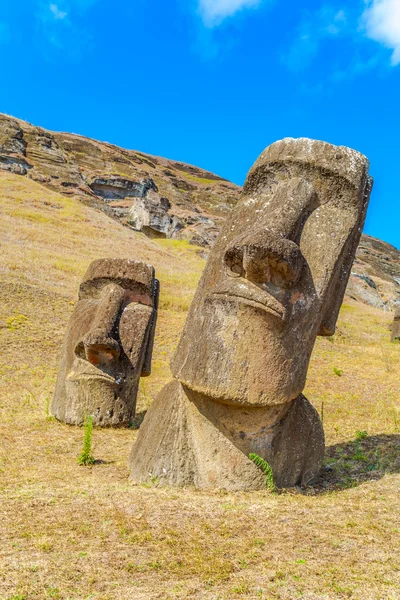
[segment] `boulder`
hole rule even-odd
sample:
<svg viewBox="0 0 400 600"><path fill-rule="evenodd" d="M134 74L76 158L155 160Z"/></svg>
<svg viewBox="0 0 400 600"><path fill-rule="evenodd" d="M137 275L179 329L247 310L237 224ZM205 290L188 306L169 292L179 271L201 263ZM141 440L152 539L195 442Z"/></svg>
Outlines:
<svg viewBox="0 0 400 600"><path fill-rule="evenodd" d="M172 237L175 232L183 228L185 224L176 216L169 213L171 205L168 199L161 196L153 190L149 190L142 198L135 199L127 215L127 222L133 229L145 232L149 235L167 237Z"/></svg>

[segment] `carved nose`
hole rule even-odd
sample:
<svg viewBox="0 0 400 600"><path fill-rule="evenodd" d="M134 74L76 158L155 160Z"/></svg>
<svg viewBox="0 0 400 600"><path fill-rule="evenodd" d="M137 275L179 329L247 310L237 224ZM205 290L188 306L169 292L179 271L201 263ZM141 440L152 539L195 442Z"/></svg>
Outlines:
<svg viewBox="0 0 400 600"><path fill-rule="evenodd" d="M264 232L265 239L259 239L263 236L252 235L250 240L241 240L228 248L224 256L224 261L229 277L243 277L256 284L272 283L278 287L287 289L294 285L298 279L304 264L304 259L298 246L292 240L270 236L266 237Z"/></svg>
<svg viewBox="0 0 400 600"><path fill-rule="evenodd" d="M94 341L84 341L84 347L86 358L90 363L96 366L106 365L117 359L120 353L118 343L114 340L110 338L100 341L102 342Z"/></svg>
<svg viewBox="0 0 400 600"><path fill-rule="evenodd" d="M89 332L83 338L80 344L81 348L84 352L86 360L96 366L104 366L118 359L121 351L119 342L115 338L115 331L124 296L124 291L118 284L108 284L102 291L97 310Z"/></svg>

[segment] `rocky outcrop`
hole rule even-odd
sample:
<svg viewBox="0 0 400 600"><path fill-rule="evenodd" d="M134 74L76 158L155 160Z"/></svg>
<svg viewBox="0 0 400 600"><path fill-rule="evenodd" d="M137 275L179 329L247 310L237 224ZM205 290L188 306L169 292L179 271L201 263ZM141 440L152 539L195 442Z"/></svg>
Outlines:
<svg viewBox="0 0 400 600"><path fill-rule="evenodd" d="M205 247L212 245L223 221L236 202L240 188L216 175L193 166L159 157L150 156L140 152L128 150L73 134L50 132L20 120L0 114L0 168L34 179L42 184L65 194L79 195L84 202L102 210L122 223L151 235L183 238Z"/></svg>
<svg viewBox="0 0 400 600"><path fill-rule="evenodd" d="M1 150L0 155L0 169L10 171L24 176L32 166L26 159L26 146L27 144L24 138L22 129L16 121L10 120L5 122L3 126L0 130L0 146Z"/></svg>
<svg viewBox="0 0 400 600"><path fill-rule="evenodd" d="M127 218L127 223L137 230L142 231L151 235L160 235L164 237L172 237L175 225L181 222L175 216L170 214L171 205L168 199L160 196L156 191L152 190L141 197L136 199L129 210Z"/></svg>
<svg viewBox="0 0 400 600"><path fill-rule="evenodd" d="M90 185L91 190L97 195L101 197L106 201L118 199L123 199L133 197L143 198L149 190L159 191L154 181L150 178L146 178L138 182L118 177L112 177L110 178L95 178Z"/></svg>
<svg viewBox="0 0 400 600"><path fill-rule="evenodd" d="M363 235L360 242L347 289L347 295L352 298L383 310L391 310L400 298L400 251L390 244L369 236Z"/></svg>

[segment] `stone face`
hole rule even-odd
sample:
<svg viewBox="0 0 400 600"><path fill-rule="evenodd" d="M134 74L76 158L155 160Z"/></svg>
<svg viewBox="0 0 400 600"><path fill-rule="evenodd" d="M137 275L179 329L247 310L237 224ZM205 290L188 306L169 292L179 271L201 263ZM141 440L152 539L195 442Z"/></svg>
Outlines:
<svg viewBox="0 0 400 600"><path fill-rule="evenodd" d="M332 335L363 226L372 183L368 175L368 160L356 151L313 140L289 138L275 143L264 151L249 172L241 198L228 219L212 251L191 307L182 336L172 363L172 373L179 383L164 389L146 416L131 456L132 478L142 482L150 472L166 484L193 483L202 487L234 487L249 489L257 485L246 471L208 478L220 453L241 451L246 462L249 453L255 453L270 462L278 485L287 486L306 483L317 475L323 457L324 441L322 427L316 412L302 395L311 353L317 335ZM189 452L178 456L165 467L165 439L154 433L154 423L164 422L163 428L169 430L169 418L181 424L168 443L179 449L184 437L197 458L193 461ZM207 424L202 428L188 425L194 420ZM204 452L206 463L199 466Z"/></svg>
<svg viewBox="0 0 400 600"><path fill-rule="evenodd" d="M393 323L391 329L391 340L392 342L396 341L400 341L400 305L395 308L394 318Z"/></svg>
<svg viewBox="0 0 400 600"><path fill-rule="evenodd" d="M156 323L159 286L151 266L140 262L118 259L100 259L91 263L80 285L79 298L69 322L62 349L59 372L50 412L58 419L66 423L78 425L82 424L86 415L92 415L95 426L127 426L134 419L139 378L150 374L152 350Z"/></svg>

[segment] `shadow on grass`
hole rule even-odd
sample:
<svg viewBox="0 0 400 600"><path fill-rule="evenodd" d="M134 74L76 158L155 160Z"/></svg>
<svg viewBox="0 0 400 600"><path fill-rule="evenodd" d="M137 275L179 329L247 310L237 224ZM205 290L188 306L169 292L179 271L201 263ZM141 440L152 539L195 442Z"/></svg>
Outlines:
<svg viewBox="0 0 400 600"><path fill-rule="evenodd" d="M390 473L400 473L400 435L396 434L390 435L383 434L374 436L369 436L349 442L331 446L326 449L324 464L321 475L318 480L312 488L315 493L323 493L355 487L367 481L377 480Z"/></svg>
<svg viewBox="0 0 400 600"><path fill-rule="evenodd" d="M130 429L137 430L139 429L142 423L147 412L147 410L144 410L136 414L135 417L129 426Z"/></svg>

